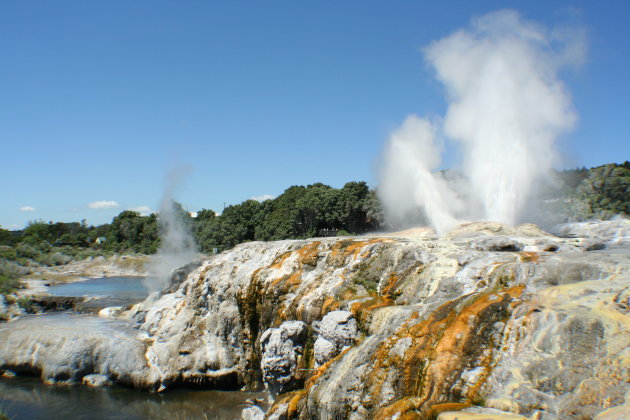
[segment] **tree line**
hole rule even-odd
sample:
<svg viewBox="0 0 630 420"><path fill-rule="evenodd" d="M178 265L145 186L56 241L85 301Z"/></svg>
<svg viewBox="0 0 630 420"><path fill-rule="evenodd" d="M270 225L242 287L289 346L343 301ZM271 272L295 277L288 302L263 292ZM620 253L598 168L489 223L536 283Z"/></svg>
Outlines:
<svg viewBox="0 0 630 420"><path fill-rule="evenodd" d="M246 241L306 238L324 234L359 234L380 228L383 218L381 208L375 193L365 182L349 182L341 188L335 188L319 183L306 186L292 186L278 197L260 202L251 200L226 207L220 215L209 209L201 209L194 218L176 202L177 213L183 223L188 227L201 251L210 253L213 249L224 250ZM146 216L133 211L125 210L112 219L112 223L89 227L85 221L71 223L34 221L21 231L10 231L0 228L0 258L34 258L55 249L86 248L106 252L151 254L156 252L160 244L160 227L156 213Z"/></svg>
<svg viewBox="0 0 630 420"><path fill-rule="evenodd" d="M291 186L276 198L263 201L247 200L239 204L228 206L219 214L209 209L201 209L194 218L177 203L179 216L189 229L202 252L223 251L245 241L293 239L327 235L359 234L380 229L384 226L383 210L375 192L364 182L348 182L340 189L320 183L304 186ZM103 253L134 253L151 254L156 252L160 244L160 227L156 213L146 216L127 210L114 217L111 223L90 227L84 222L59 223L35 221L19 232L0 229L0 259L39 258L44 262L62 262L63 258L58 256L50 261L49 251L64 249L65 254L75 254L77 249L87 249ZM556 172L561 185L552 195L562 204L563 220L607 219L617 214L630 215L630 161L619 164L608 164L589 169L579 168Z"/></svg>

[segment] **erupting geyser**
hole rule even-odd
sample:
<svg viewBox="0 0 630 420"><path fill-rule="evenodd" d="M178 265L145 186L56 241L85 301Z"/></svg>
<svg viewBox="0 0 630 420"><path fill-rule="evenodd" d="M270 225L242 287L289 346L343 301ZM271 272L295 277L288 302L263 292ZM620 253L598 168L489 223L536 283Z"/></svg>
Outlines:
<svg viewBox="0 0 630 420"><path fill-rule="evenodd" d="M572 128L576 120L569 95L558 77L559 70L566 66L579 64L585 54L580 31L556 30L551 31L536 23L524 20L514 11L506 10L491 13L473 20L470 28L460 30L424 48L425 57L446 89L449 105L443 121L435 122L412 115L392 134L385 148L380 175L379 194L384 203L391 224L400 224L421 213L438 232L445 232L466 219L481 219L513 224L519 221L521 211L531 194L533 184L547 176L554 161L554 143L558 136ZM446 181L442 175L434 172L441 165L440 149L436 144L436 133L442 132L461 150L463 158L461 171L465 178L465 188Z"/></svg>
<svg viewBox="0 0 630 420"><path fill-rule="evenodd" d="M198 253L196 245L183 216L184 210L173 199L175 191L182 181L187 171L173 170L167 178L165 190L158 216L161 242L160 247L151 260L149 270L153 279L146 284L150 291L160 290L168 286L170 275L173 270L191 262Z"/></svg>

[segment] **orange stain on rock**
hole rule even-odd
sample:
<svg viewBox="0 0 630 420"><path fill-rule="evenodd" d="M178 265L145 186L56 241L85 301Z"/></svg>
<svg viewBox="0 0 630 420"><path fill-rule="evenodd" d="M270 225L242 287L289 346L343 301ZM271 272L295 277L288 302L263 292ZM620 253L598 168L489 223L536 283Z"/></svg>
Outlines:
<svg viewBox="0 0 630 420"><path fill-rule="evenodd" d="M399 412L423 418L429 417L433 408L445 404L469 404L488 374L493 353L480 350L492 347L480 342L490 340L489 330L494 323L507 319L512 308L517 304L513 299L519 297L525 286L518 286L493 294L487 293L471 297L463 297L442 305L425 320L417 322L418 316L411 316L405 324L389 339L384 342L374 355L375 366L369 379L373 402L378 400L389 369L395 368L400 378L396 385L398 397L388 405L377 410L375 418L385 418ZM462 396L452 390L459 379L461 374L468 366L486 366L486 370ZM409 336L411 341L401 357L390 357L390 351L399 341Z"/></svg>
<svg viewBox="0 0 630 420"><path fill-rule="evenodd" d="M317 262L319 254L319 247L321 243L320 241L315 241L301 248L297 252L299 256L298 260L301 264L314 266Z"/></svg>
<svg viewBox="0 0 630 420"><path fill-rule="evenodd" d="M336 242L331 249L330 258L339 262L345 261L347 257L352 256L356 260L360 253L361 253L361 258L365 258L369 256L370 249L366 250L362 253L361 252L363 248L373 244L388 242L389 240L382 238L377 238L369 240L348 240Z"/></svg>
<svg viewBox="0 0 630 420"><path fill-rule="evenodd" d="M532 252L524 251L520 253L520 261L523 262L531 262L535 263L539 262L539 257L540 257L539 253L535 252Z"/></svg>
<svg viewBox="0 0 630 420"><path fill-rule="evenodd" d="M399 278L397 274L395 273L391 273L388 278L385 286L380 293L384 296L390 296L392 290L394 289L398 282Z"/></svg>

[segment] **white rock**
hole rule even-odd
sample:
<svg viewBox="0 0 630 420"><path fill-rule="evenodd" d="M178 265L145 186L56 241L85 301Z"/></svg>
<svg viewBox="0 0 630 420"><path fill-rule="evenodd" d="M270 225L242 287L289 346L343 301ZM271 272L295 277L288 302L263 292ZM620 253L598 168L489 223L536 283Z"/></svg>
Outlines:
<svg viewBox="0 0 630 420"><path fill-rule="evenodd" d="M105 318L117 318L124 311L124 307L107 307L102 309L98 312L98 316Z"/></svg>
<svg viewBox="0 0 630 420"><path fill-rule="evenodd" d="M356 339L358 330L356 320L351 312L347 311L332 311L325 315L319 325L319 336L315 343L314 349L315 359L319 365L324 363L341 352L345 347L353 345Z"/></svg>
<svg viewBox="0 0 630 420"><path fill-rule="evenodd" d="M306 337L306 333L307 329L306 324L300 321L286 321L278 328L271 328L265 331L261 336L260 343L262 352L261 367L264 381L272 395L293 390L297 374L297 358L302 352Z"/></svg>
<svg viewBox="0 0 630 420"><path fill-rule="evenodd" d="M244 409L243 410L241 414L241 419L244 420L263 420L265 416L264 412L260 407L256 406L252 406Z"/></svg>
<svg viewBox="0 0 630 420"><path fill-rule="evenodd" d="M314 344L314 351L315 359L318 365L322 365L339 353L337 347L330 341L322 337L318 337Z"/></svg>
<svg viewBox="0 0 630 420"><path fill-rule="evenodd" d="M82 379L82 383L89 386L94 387L102 387L111 385L111 381L109 379L106 375L98 374L91 374L83 377Z"/></svg>

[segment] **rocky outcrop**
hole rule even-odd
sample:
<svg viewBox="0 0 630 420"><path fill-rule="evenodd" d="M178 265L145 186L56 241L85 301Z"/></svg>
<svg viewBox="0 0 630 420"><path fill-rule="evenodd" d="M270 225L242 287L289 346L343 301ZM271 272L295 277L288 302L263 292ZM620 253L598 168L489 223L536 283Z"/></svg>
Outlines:
<svg viewBox="0 0 630 420"><path fill-rule="evenodd" d="M95 384L97 379L93 374L100 375L99 383L106 379L130 386L140 386L157 381L150 376L156 374L148 368L145 357L146 347L137 335L137 331L123 322L69 314L65 314L28 317L0 325L0 367L18 374L35 374L49 383L79 383L83 380Z"/></svg>
<svg viewBox="0 0 630 420"><path fill-rule="evenodd" d="M118 350L102 351L104 336L91 334L91 347L62 347L63 356L55 359L36 349L57 339L34 328L23 328L24 319L2 325L0 345L0 367L21 372L33 370L50 380L62 365L76 381L92 373L139 387L164 390L178 384L231 388L266 384L273 395L278 394L266 418L428 418L460 412L463 418L588 418L618 411L627 403L630 355L630 251L627 240L619 239L618 230L600 229L597 238L555 237L531 225L511 227L494 223L467 224L441 238L429 235L368 237L242 244L228 252L211 257L192 270L173 293L156 293L130 311L107 311L135 327L120 335L109 333L111 344L124 338L126 350L136 356L124 361L117 359ZM592 238L605 244L603 249L589 245Z"/></svg>
<svg viewBox="0 0 630 420"><path fill-rule="evenodd" d="M347 348L353 345L357 337L357 324L353 314L348 311L332 311L325 315L322 320L317 326L319 335L314 344L315 367L317 367L324 364Z"/></svg>
<svg viewBox="0 0 630 420"><path fill-rule="evenodd" d="M180 286L187 278L190 273L200 266L201 266L202 262L200 261L193 261L183 266L175 269L171 273L168 280L169 282L167 286L163 291L163 293L172 293L176 291Z"/></svg>
<svg viewBox="0 0 630 420"><path fill-rule="evenodd" d="M307 328L306 324L300 321L286 321L280 327L267 329L261 336L260 340L261 354L261 368L264 381L273 397L277 396L280 393L290 391L296 388L298 382L303 377L298 370L298 366L302 365L300 358L302 356L307 336Z"/></svg>

